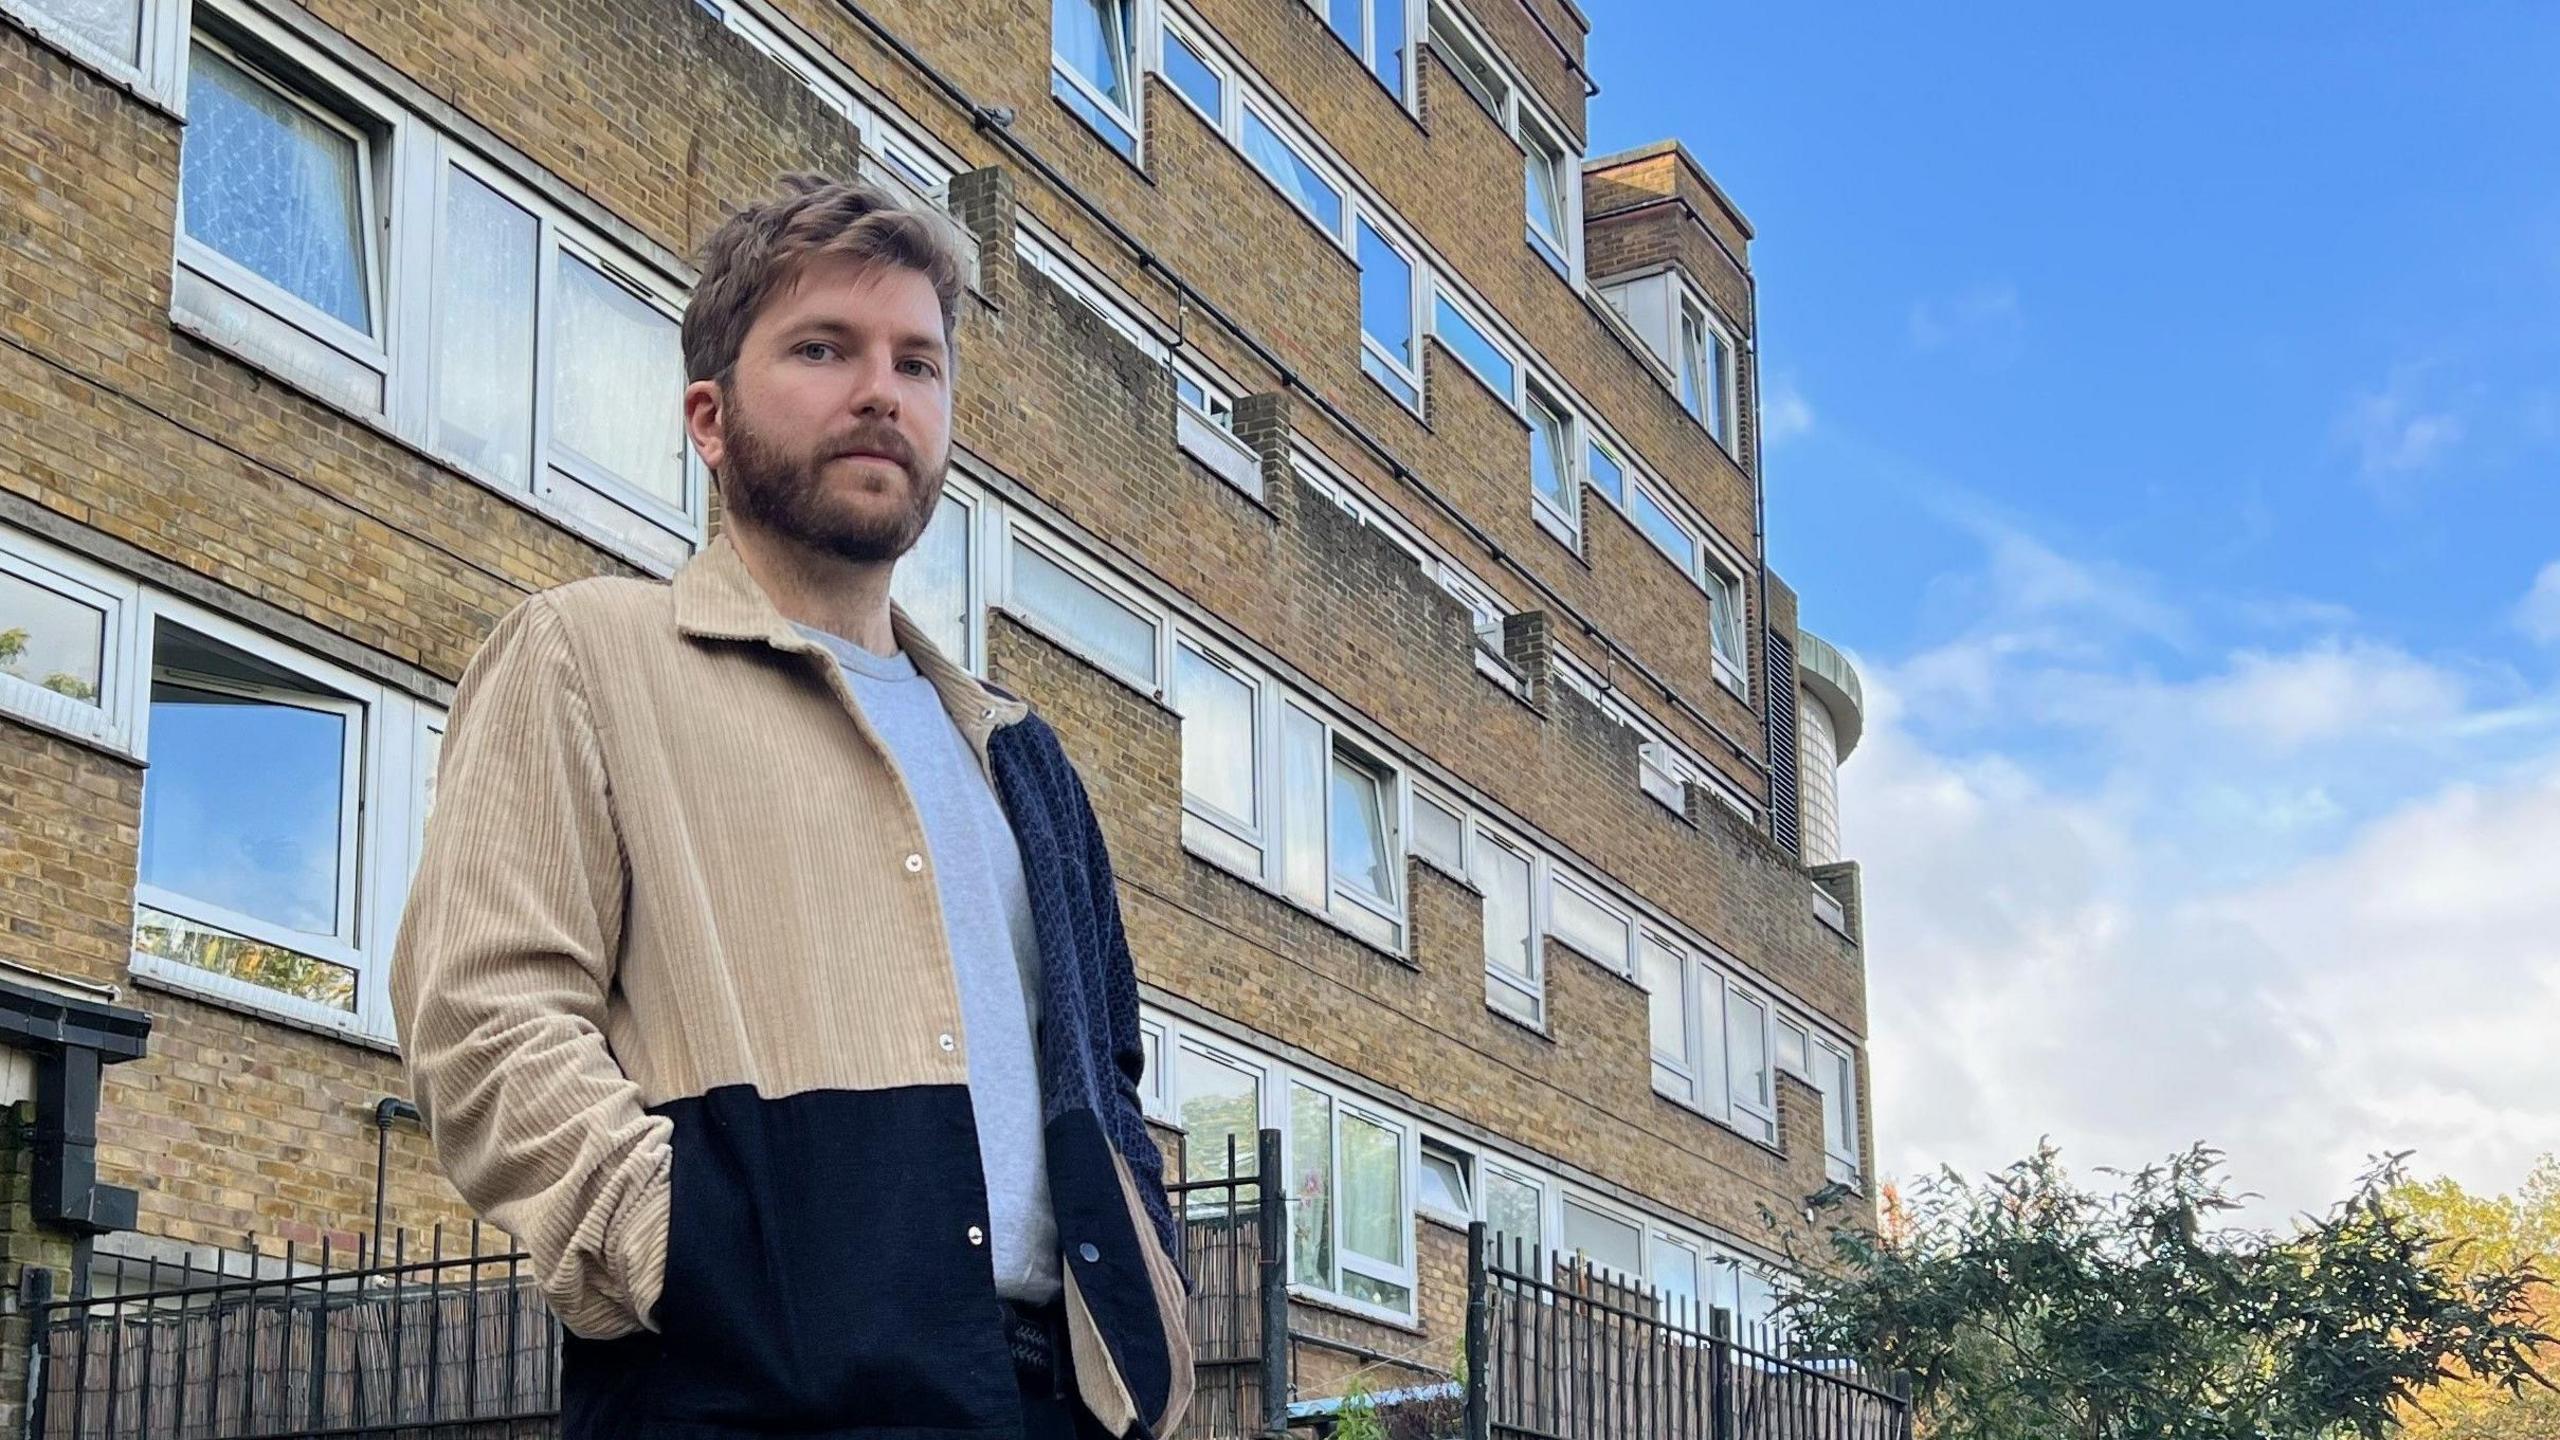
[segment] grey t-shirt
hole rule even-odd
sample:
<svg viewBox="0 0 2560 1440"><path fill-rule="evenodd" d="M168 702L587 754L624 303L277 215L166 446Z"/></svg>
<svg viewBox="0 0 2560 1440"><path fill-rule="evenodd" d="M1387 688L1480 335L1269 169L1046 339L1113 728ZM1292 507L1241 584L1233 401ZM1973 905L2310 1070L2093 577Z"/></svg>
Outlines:
<svg viewBox="0 0 2560 1440"><path fill-rule="evenodd" d="M1037 1064L1039 957L1024 874L1012 829L973 752L941 703L940 695L904 652L881 657L844 638L804 625L795 627L835 655L857 702L906 782L925 831L962 1011L972 1098L990 1205L991 1256L998 1294L1035 1305L1048 1302L1061 1290L1056 1232L1046 1170Z"/></svg>

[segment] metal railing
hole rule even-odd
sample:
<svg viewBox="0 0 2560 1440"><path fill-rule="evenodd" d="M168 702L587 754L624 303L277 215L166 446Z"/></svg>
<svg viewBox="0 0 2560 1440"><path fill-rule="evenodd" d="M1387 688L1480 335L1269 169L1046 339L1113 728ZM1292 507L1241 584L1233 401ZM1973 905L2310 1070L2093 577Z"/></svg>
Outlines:
<svg viewBox="0 0 2560 1440"><path fill-rule="evenodd" d="M1576 1257L1561 1258L1551 1276L1541 1276L1534 1251L1516 1242L1509 1256L1498 1255L1482 1221L1470 1227L1464 1424L1467 1440L1911 1440L1908 1392L1900 1380L1882 1381L1849 1359L1789 1354L1781 1338L1760 1330L1746 1343L1733 1334L1730 1312L1608 1277Z"/></svg>
<svg viewBox="0 0 2560 1440"><path fill-rule="evenodd" d="M1258 1135L1252 1174L1238 1174L1242 1154L1229 1136L1223 1176L1167 1185L1167 1195L1178 1221L1182 1253L1176 1257L1193 1284L1189 1313L1195 1363L1193 1403L1174 1436L1185 1440L1270 1434L1281 1429L1288 1398L1287 1358L1286 1223L1280 1187L1261 1178L1281 1175L1278 1130L1269 1128Z"/></svg>

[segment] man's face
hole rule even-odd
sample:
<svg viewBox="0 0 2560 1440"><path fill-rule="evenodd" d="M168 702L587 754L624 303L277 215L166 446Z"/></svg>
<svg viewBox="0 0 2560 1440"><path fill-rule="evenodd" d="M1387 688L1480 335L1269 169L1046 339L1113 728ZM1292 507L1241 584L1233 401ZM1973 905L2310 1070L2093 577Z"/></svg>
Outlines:
<svg viewBox="0 0 2560 1440"><path fill-rule="evenodd" d="M809 261L790 288L770 299L745 335L729 385L697 381L687 393L688 428L705 461L720 476L724 502L733 513L783 538L859 563L892 561L914 545L935 513L949 456L950 366L939 304L929 279L913 269L826 255Z"/></svg>

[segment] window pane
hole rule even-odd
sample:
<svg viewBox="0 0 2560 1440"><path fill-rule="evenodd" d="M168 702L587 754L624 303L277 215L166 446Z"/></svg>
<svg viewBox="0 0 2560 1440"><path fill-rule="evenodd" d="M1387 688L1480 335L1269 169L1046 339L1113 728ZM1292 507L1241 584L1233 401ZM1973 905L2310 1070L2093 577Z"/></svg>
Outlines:
<svg viewBox="0 0 2560 1440"><path fill-rule="evenodd" d="M1630 1278L1641 1274L1641 1232L1632 1224L1589 1209L1568 1197L1563 1204L1563 1249L1583 1255Z"/></svg>
<svg viewBox="0 0 2560 1440"><path fill-rule="evenodd" d="M1695 318L1684 314L1681 322L1680 337L1680 386L1683 406L1694 416L1704 420L1701 339L1699 326Z"/></svg>
<svg viewBox="0 0 2560 1440"><path fill-rule="evenodd" d="M681 395L683 384L677 322L577 257L563 252L558 270L556 358L551 370L554 398L552 437L590 462L673 508L683 506L685 495Z"/></svg>
<svg viewBox="0 0 2560 1440"><path fill-rule="evenodd" d="M1177 1050L1176 1090L1180 1098L1177 1120L1185 1136L1186 1180L1217 1180L1229 1178L1229 1141L1233 1142L1235 1176L1255 1175L1261 1110L1259 1077L1186 1046ZM1215 1198L1222 1209L1226 1197L1220 1191Z"/></svg>
<svg viewBox="0 0 2560 1440"><path fill-rule="evenodd" d="M1462 1216L1471 1214L1463 1170L1458 1159L1425 1149L1421 1157L1419 1205Z"/></svg>
<svg viewBox="0 0 2560 1440"><path fill-rule="evenodd" d="M502 485L524 489L531 481L538 220L459 168L449 169L443 241L437 256L436 443L443 450Z"/></svg>
<svg viewBox="0 0 2560 1440"><path fill-rule="evenodd" d="M1532 950L1529 859L1501 844L1479 837L1472 877L1484 894L1484 943L1488 966L1528 981L1536 978Z"/></svg>
<svg viewBox="0 0 2560 1440"><path fill-rule="evenodd" d="M1168 29L1164 35L1164 60L1166 77L1174 87L1203 109L1215 124L1223 124L1224 79L1190 44Z"/></svg>
<svg viewBox="0 0 2560 1440"><path fill-rule="evenodd" d="M1284 888L1289 895L1318 910L1326 908L1330 894L1327 882L1327 739L1322 723L1291 705L1283 708L1282 753L1282 820L1285 830Z"/></svg>
<svg viewBox="0 0 2560 1440"><path fill-rule="evenodd" d="M1747 654L1747 641L1740 587L1728 578L1711 570L1707 576L1710 601L1711 636L1716 654L1738 668L1744 664Z"/></svg>
<svg viewBox="0 0 2560 1440"><path fill-rule="evenodd" d="M1509 88L1484 53L1450 25L1440 7L1435 6L1431 12L1430 33L1433 46L1449 60L1458 77L1471 94L1500 120L1509 97Z"/></svg>
<svg viewBox="0 0 2560 1440"><path fill-rule="evenodd" d="M914 548L898 561L892 573L891 596L946 656L963 665L971 664L969 621L971 611L970 508L947 493L939 500L934 517Z"/></svg>
<svg viewBox="0 0 2560 1440"><path fill-rule="evenodd" d="M298 704L287 698L246 698L160 678L153 685L149 723L150 766L145 779L140 866L142 881L304 934L333 937L343 930L341 844L349 718L344 712Z"/></svg>
<svg viewBox="0 0 2560 1440"><path fill-rule="evenodd" d="M1854 1128L1851 1121L1854 1086L1854 1061L1850 1056L1827 1048L1822 1053L1822 1066L1817 1072L1817 1080L1823 1090L1826 1148L1836 1154L1855 1155Z"/></svg>
<svg viewBox="0 0 2560 1440"><path fill-rule="evenodd" d="M1686 1021L1688 965L1683 955L1647 936L1641 942L1641 980L1648 991L1653 1052L1659 1058L1687 1070L1690 1058Z"/></svg>
<svg viewBox="0 0 2560 1440"><path fill-rule="evenodd" d="M1245 152L1282 192L1306 209L1328 233L1340 233L1341 195L1249 106L1244 111L1242 126Z"/></svg>
<svg viewBox="0 0 2560 1440"><path fill-rule="evenodd" d="M1136 136L1119 119L1090 97L1087 91L1053 69L1051 76L1052 93L1099 133L1121 154L1134 160L1137 152Z"/></svg>
<svg viewBox="0 0 2560 1440"><path fill-rule="evenodd" d="M43 16L57 21L73 34L129 65L138 63L140 31L140 6L137 0L36 0L34 8Z"/></svg>
<svg viewBox="0 0 2560 1440"><path fill-rule="evenodd" d="M181 195L186 233L359 332L372 333L358 142L223 57L199 44L190 52L189 119L182 136Z"/></svg>
<svg viewBox="0 0 2560 1440"><path fill-rule="evenodd" d="M1363 332L1401 364L1409 368L1416 363L1413 330L1413 265L1363 218L1357 225Z"/></svg>
<svg viewBox="0 0 2560 1440"><path fill-rule="evenodd" d="M1464 822L1461 817L1417 793L1414 806L1415 852L1437 862L1453 872L1464 872Z"/></svg>
<svg viewBox="0 0 2560 1440"><path fill-rule="evenodd" d="M1339 1291L1348 1297L1385 1308L1398 1311L1410 1311L1411 1291L1405 1286L1376 1280L1360 1273L1346 1273L1342 1278Z"/></svg>
<svg viewBox="0 0 2560 1440"><path fill-rule="evenodd" d="M1695 573L1697 543L1684 526L1664 509L1643 486L1637 486L1633 492L1632 512L1639 529L1686 573Z"/></svg>
<svg viewBox="0 0 2560 1440"><path fill-rule="evenodd" d="M1707 366L1702 382L1707 388L1707 427L1719 441L1730 441L1728 408L1729 378L1732 368L1731 353L1721 334L1710 332L1706 344Z"/></svg>
<svg viewBox="0 0 2560 1440"><path fill-rule="evenodd" d="M1333 759L1332 818L1332 872L1340 882L1392 905L1397 892L1390 866L1391 847L1386 840L1383 787L1379 775L1339 753Z"/></svg>
<svg viewBox="0 0 2560 1440"><path fill-rule="evenodd" d="M1488 1167L1485 1172L1486 1218L1491 1238L1497 1242L1495 1262L1519 1272L1534 1272L1542 1242L1541 1190L1500 1170Z"/></svg>
<svg viewBox="0 0 2560 1440"><path fill-rule="evenodd" d="M1779 1068L1803 1076L1811 1076L1815 1073L1811 1067L1807 1033L1804 1029L1781 1019L1776 1026L1777 1042L1776 1063Z"/></svg>
<svg viewBox="0 0 2560 1440"><path fill-rule="evenodd" d="M1558 883L1551 890L1551 927L1556 935L1583 953L1623 971L1628 967L1628 922L1595 902L1573 886Z"/></svg>
<svg viewBox="0 0 2560 1440"><path fill-rule="evenodd" d="M1704 1330L1706 1326L1699 1310L1699 1258L1696 1252L1657 1233L1651 1250L1649 1282L1661 1295L1661 1317L1673 1325L1692 1330Z"/></svg>
<svg viewBox="0 0 2560 1440"><path fill-rule="evenodd" d="M1342 1242L1346 1252L1389 1266L1404 1265L1409 1227L1403 1195L1400 1133L1347 1110L1342 1114Z"/></svg>
<svg viewBox="0 0 2560 1440"><path fill-rule="evenodd" d="M1522 138L1526 152L1526 187L1528 220L1546 237L1560 241L1565 233L1563 221L1565 210L1561 186L1562 157L1536 132L1524 128Z"/></svg>
<svg viewBox="0 0 2560 1440"><path fill-rule="evenodd" d="M1766 1006L1759 999L1734 991L1728 997L1728 1057L1732 1096L1735 1103L1765 1109L1770 1105Z"/></svg>
<svg viewBox="0 0 2560 1440"><path fill-rule="evenodd" d="M1156 630L1151 620L1135 613L1031 546L1014 545L1013 584L1015 601L1074 639L1090 647L1105 660L1151 685L1157 682Z"/></svg>
<svg viewBox="0 0 2560 1440"><path fill-rule="evenodd" d="M1287 1199L1291 1221L1290 1244L1293 1280L1329 1288L1333 1285L1332 1223L1333 1185L1333 1116L1331 1098L1301 1085L1291 1085L1290 1110L1291 1169Z"/></svg>
<svg viewBox="0 0 2560 1440"><path fill-rule="evenodd" d="M1254 691L1250 685L1186 645L1177 646L1174 703L1183 720L1181 742L1185 793L1249 825L1259 822L1254 790L1257 753L1254 722Z"/></svg>
<svg viewBox="0 0 2560 1440"><path fill-rule="evenodd" d="M285 947L240 936L150 907L137 905L133 946L142 953L239 980L334 1009L351 1012L357 1007L357 972L349 967L307 956Z"/></svg>
<svg viewBox="0 0 2560 1440"><path fill-rule="evenodd" d="M1404 0L1372 0L1372 69L1383 84L1400 99L1404 98L1406 70L1405 54L1407 46Z"/></svg>
<svg viewBox="0 0 2560 1440"><path fill-rule="evenodd" d="M1533 490L1568 518L1576 513L1574 490L1569 479L1565 421L1559 413L1533 393L1529 402L1530 442Z"/></svg>
<svg viewBox="0 0 2560 1440"><path fill-rule="evenodd" d="M14 574L0 571L0 672L90 705L98 704L103 681L106 617L103 611L37 585Z"/></svg>
<svg viewBox="0 0 2560 1440"><path fill-rule="evenodd" d="M1728 1080L1724 1057L1726 989L1720 977L1711 973L1698 977L1704 982L1693 986L1692 1005L1699 1014L1694 1034L1699 1053L1695 1057L1696 1089L1695 1102L1711 1113L1726 1116Z"/></svg>
<svg viewBox="0 0 2560 1440"><path fill-rule="evenodd" d="M1446 345L1499 395L1507 401L1514 394L1515 370L1512 361L1495 343L1455 308L1445 296L1436 297L1434 331Z"/></svg>
<svg viewBox="0 0 2560 1440"><path fill-rule="evenodd" d="M423 729L421 741L423 752L423 776L420 825L431 819L436 799L438 772L441 750L445 732L441 725Z"/></svg>
<svg viewBox="0 0 2560 1440"><path fill-rule="evenodd" d="M1587 471L1593 487L1620 505L1626 504L1623 470L1613 456L1596 442L1586 446Z"/></svg>
<svg viewBox="0 0 2560 1440"><path fill-rule="evenodd" d="M1132 109L1129 88L1131 70L1129 0L1052 0L1053 45L1058 58L1096 91L1126 113Z"/></svg>
<svg viewBox="0 0 2560 1440"><path fill-rule="evenodd" d="M1363 11L1363 0L1331 0L1328 9L1328 23L1335 33L1357 54L1365 54L1362 31Z"/></svg>

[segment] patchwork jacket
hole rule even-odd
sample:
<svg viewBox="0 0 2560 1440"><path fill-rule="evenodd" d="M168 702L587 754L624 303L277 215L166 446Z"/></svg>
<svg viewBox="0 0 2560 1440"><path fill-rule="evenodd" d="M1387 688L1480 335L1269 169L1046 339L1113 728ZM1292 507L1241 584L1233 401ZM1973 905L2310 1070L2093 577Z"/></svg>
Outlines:
<svg viewBox="0 0 2560 1440"><path fill-rule="evenodd" d="M432 814L393 961L394 1006L409 1079L447 1173L465 1199L524 1243L542 1291L569 1331L561 1379L565 1440L626 1436L1016 1437L1021 1412L987 1247L988 1202L968 1083L967 1038L920 814L828 652L787 624L724 535L667 583L587 579L531 597L501 620L465 674L448 721ZM1025 704L952 663L899 611L895 631L981 760L1017 837L1034 912L1042 978L1039 1045L1044 1135L1074 1369L1082 1403L1116 1436L1162 1437L1177 1425L1192 1392L1187 1296L1158 1156L1141 1115L1137 995L1108 856L1082 784L1051 730Z"/></svg>

